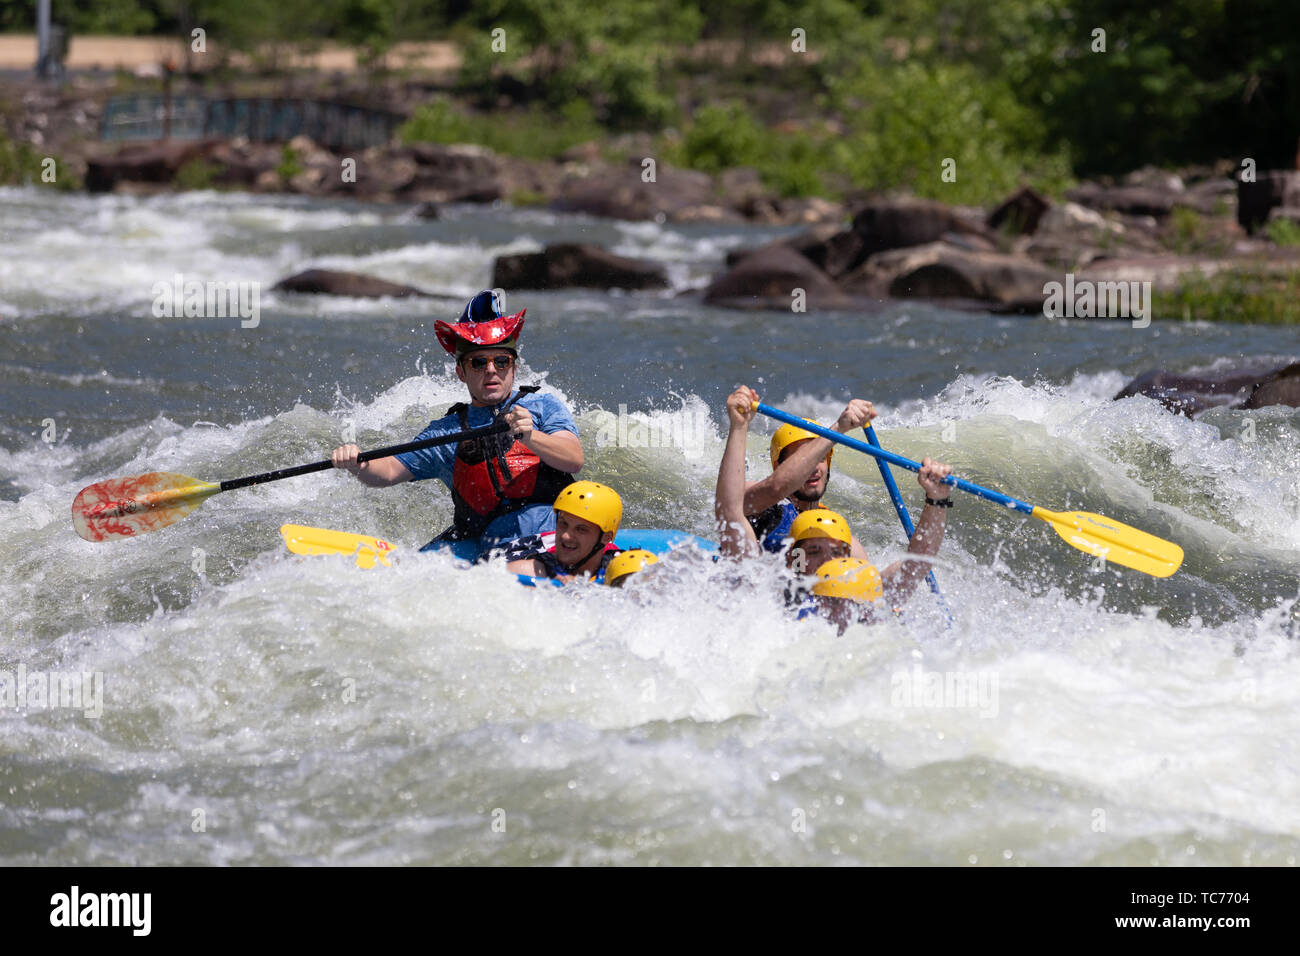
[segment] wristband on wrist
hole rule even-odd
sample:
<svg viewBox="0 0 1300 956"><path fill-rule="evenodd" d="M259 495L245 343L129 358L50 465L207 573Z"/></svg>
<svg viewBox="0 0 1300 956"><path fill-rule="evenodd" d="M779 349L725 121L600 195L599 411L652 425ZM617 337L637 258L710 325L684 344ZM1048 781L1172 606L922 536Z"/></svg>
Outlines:
<svg viewBox="0 0 1300 956"><path fill-rule="evenodd" d="M924 499L926 504L941 507L949 508L953 507L953 502L950 498L948 499L939 500L933 499L928 496Z"/></svg>

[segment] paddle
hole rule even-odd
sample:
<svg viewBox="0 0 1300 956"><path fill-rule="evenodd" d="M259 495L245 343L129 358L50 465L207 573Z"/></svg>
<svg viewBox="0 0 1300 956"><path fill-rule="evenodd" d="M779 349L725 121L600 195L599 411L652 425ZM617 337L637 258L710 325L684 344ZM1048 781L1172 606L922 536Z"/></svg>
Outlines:
<svg viewBox="0 0 1300 956"><path fill-rule="evenodd" d="M398 548L384 539L371 536L291 524L284 524L280 530L287 547L292 553L302 555L355 555L357 567L367 569L375 567L377 563L386 567L391 566L387 557ZM520 583L529 587L538 587L545 584L563 588L564 583L556 579L540 578L522 574L516 574Z"/></svg>
<svg viewBox="0 0 1300 956"><path fill-rule="evenodd" d="M1173 574L1181 564L1184 556L1182 547L1099 514L1084 512L1052 512L951 475L943 482L966 492L1048 522L1067 543L1096 557L1158 577L1166 577ZM846 436L762 403L755 403L756 410L770 417L863 452L883 461L917 472L922 469L920 463Z"/></svg>
<svg viewBox="0 0 1300 956"><path fill-rule="evenodd" d="M887 463L880 459L876 461L888 493L904 528L906 536L910 542L915 530L911 517L902 499L900 491ZM932 569L927 574L926 579L932 592L938 597L948 616L948 622L951 627L952 620ZM882 447L869 421L863 429L870 444L877 449Z"/></svg>
<svg viewBox="0 0 1300 956"><path fill-rule="evenodd" d="M175 473L155 472L133 477L109 479L86 487L78 493L72 507L73 525L79 536L89 541L131 537L171 525L194 511L209 497L217 493L331 469L333 465L330 459L218 483L204 481ZM357 455L360 463L393 455L462 441L507 431L510 426L502 421L481 427L373 450Z"/></svg>
<svg viewBox="0 0 1300 956"><path fill-rule="evenodd" d="M290 552L301 555L355 555L357 567L372 568L378 563L389 567L388 555L396 550L396 546L382 538L299 525L287 524L281 526L280 531Z"/></svg>

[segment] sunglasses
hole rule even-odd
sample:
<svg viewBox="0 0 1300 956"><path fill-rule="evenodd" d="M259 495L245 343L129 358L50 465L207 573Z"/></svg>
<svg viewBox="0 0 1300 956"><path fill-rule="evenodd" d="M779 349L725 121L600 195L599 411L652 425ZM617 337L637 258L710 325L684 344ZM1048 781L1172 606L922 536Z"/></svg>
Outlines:
<svg viewBox="0 0 1300 956"><path fill-rule="evenodd" d="M507 356L495 356L490 358L481 356L472 356L468 358L468 363L473 370L480 371L486 369L490 362L498 372L503 372L509 369L512 365L514 361L513 357Z"/></svg>

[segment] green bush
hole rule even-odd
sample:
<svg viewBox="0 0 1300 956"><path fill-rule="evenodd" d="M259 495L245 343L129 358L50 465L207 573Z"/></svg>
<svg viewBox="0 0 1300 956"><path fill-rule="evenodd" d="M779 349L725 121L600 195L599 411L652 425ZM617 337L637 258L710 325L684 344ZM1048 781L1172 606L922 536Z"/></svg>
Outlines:
<svg viewBox="0 0 1300 956"><path fill-rule="evenodd" d="M868 190L908 189L919 195L956 203L982 204L997 201L1026 181L1049 193L1059 193L1070 181L1068 153L1044 143L1037 115L1017 102L1011 91L999 81L984 78L971 66L944 64L925 65L912 61L880 67L867 61L853 74L833 84L833 93L839 112L848 119L845 135L834 143L840 166L855 185ZM952 170L953 181L945 181L944 170Z"/></svg>
<svg viewBox="0 0 1300 956"><path fill-rule="evenodd" d="M1206 227L1203 218L1194 210L1184 207L1175 207L1170 217L1171 245L1173 249L1181 254L1186 254L1198 248L1204 243L1206 236Z"/></svg>
<svg viewBox="0 0 1300 956"><path fill-rule="evenodd" d="M1300 324L1300 271L1281 272L1254 269L1221 273L1207 277L1198 271L1184 278L1175 290L1169 291L1156 291L1153 297L1153 313L1158 318L1269 324Z"/></svg>
<svg viewBox="0 0 1300 956"><path fill-rule="evenodd" d="M43 156L27 143L11 141L0 132L0 185L37 185L67 191L82 189L83 183L65 163L55 158L53 183L46 180L47 160L52 157Z"/></svg>
<svg viewBox="0 0 1300 956"><path fill-rule="evenodd" d="M296 151L290 144L284 144L281 153L281 160L276 170L282 181L287 183L305 170Z"/></svg>
<svg viewBox="0 0 1300 956"><path fill-rule="evenodd" d="M196 158L181 165L177 171L174 181L177 188L185 190L206 190L214 188L214 179L221 168L215 164L210 163L200 158Z"/></svg>
<svg viewBox="0 0 1300 956"><path fill-rule="evenodd" d="M22 185L34 180L39 181L40 159L32 148L26 143L10 141L0 133L0 185Z"/></svg>
<svg viewBox="0 0 1300 956"><path fill-rule="evenodd" d="M736 103L704 106L696 112L683 134L680 145L669 158L676 163L711 174L736 166L748 166L757 167L767 158L769 151L765 132L746 108Z"/></svg>
<svg viewBox="0 0 1300 956"><path fill-rule="evenodd" d="M826 188L823 176L827 163L826 135L804 130L785 132L763 127L745 105L729 101L723 104L706 106L697 111L679 139L665 147L665 156L672 163L712 174L737 166L752 167L759 173L765 185L785 197L801 197L822 194Z"/></svg>
<svg viewBox="0 0 1300 956"><path fill-rule="evenodd" d="M1300 225L1293 220L1287 219L1274 219L1266 225L1265 234L1271 241L1280 246L1300 246Z"/></svg>
<svg viewBox="0 0 1300 956"><path fill-rule="evenodd" d="M529 110L499 111L491 115L470 114L458 110L445 98L439 97L417 109L398 134L402 142L467 143L482 145L499 153L537 159L553 158L573 146L599 138L603 134L586 102L574 101L555 114L536 106Z"/></svg>

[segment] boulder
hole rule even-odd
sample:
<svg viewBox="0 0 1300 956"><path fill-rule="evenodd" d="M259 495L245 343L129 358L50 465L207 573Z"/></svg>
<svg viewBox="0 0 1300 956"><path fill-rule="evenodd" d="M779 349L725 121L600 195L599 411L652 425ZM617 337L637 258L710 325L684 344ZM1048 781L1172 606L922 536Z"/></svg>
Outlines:
<svg viewBox="0 0 1300 956"><path fill-rule="evenodd" d="M1031 235L1037 230L1040 221L1051 205L1049 201L1034 190L1028 187L1023 187L990 212L987 223L990 229L1001 231L1005 230L1015 235Z"/></svg>
<svg viewBox="0 0 1300 956"><path fill-rule="evenodd" d="M1222 371L1193 374L1181 374L1162 369L1149 370L1136 377L1114 396L1115 400L1137 395L1144 395L1155 399L1172 411L1192 417L1208 408L1222 406L1256 409L1272 405L1288 405L1300 408L1300 361L1281 368L1269 369L1265 366L1228 368Z"/></svg>
<svg viewBox="0 0 1300 956"><path fill-rule="evenodd" d="M644 182L642 161L634 159L623 165L594 164L570 171L550 205L555 210L624 220L665 219L674 212L692 206L706 206L716 203L712 177L696 171L676 169L662 164L656 166L654 182Z"/></svg>
<svg viewBox="0 0 1300 956"><path fill-rule="evenodd" d="M416 165L412 179L400 188L399 193L404 200L441 203L456 202L492 202L504 197L504 189L499 162L492 150L469 144L445 145L421 143L406 148L399 155L407 155Z"/></svg>
<svg viewBox="0 0 1300 956"><path fill-rule="evenodd" d="M264 173L274 174L278 180L277 168L281 160L279 147L272 144L252 143L242 137L219 144L204 158L216 167L214 182L223 185L254 189Z"/></svg>
<svg viewBox="0 0 1300 956"><path fill-rule="evenodd" d="M352 194L388 198L394 197L412 185L419 170L419 165L408 150L383 147L373 147L362 152L356 164L356 184L346 184L343 190ZM335 177L340 183L342 177Z"/></svg>
<svg viewBox="0 0 1300 956"><path fill-rule="evenodd" d="M814 196L805 198L776 199L775 205L776 213L780 222L789 225L811 225L843 222L848 214L845 208L841 203Z"/></svg>
<svg viewBox="0 0 1300 956"><path fill-rule="evenodd" d="M325 166L332 165L337 168L338 162L334 154L320 146L308 137L300 134L294 137L286 144L288 149L292 151L298 162L306 166Z"/></svg>
<svg viewBox="0 0 1300 956"><path fill-rule="evenodd" d="M721 172L718 177L717 190L723 201L734 208L741 209L748 203L767 196L768 191L762 182L760 175L755 169L748 167L732 167Z"/></svg>
<svg viewBox="0 0 1300 956"><path fill-rule="evenodd" d="M1175 289L1189 274L1198 273L1210 277L1237 264L1229 260L1207 257L1182 256L1170 253L1127 253L1106 253L1096 258L1079 274L1078 278L1099 282L1129 281L1152 282L1156 289Z"/></svg>
<svg viewBox="0 0 1300 956"><path fill-rule="evenodd" d="M306 169L290 178L287 186L288 192L313 195L322 192L327 182L327 172L318 166L314 166Z"/></svg>
<svg viewBox="0 0 1300 956"><path fill-rule="evenodd" d="M1176 173L1148 165L1128 173L1124 178L1124 186L1152 187L1173 192L1183 192L1186 187L1183 177Z"/></svg>
<svg viewBox="0 0 1300 956"><path fill-rule="evenodd" d="M1178 374L1162 369L1152 369L1143 373L1132 380L1114 396L1114 401L1140 394L1157 400L1170 411L1192 417L1211 407L1238 404L1259 379L1259 371L1229 372L1217 377L1212 375L1195 376Z"/></svg>
<svg viewBox="0 0 1300 956"><path fill-rule="evenodd" d="M803 290L807 308L847 308L851 303L830 277L805 257L785 243L762 247L739 260L734 266L712 280L704 295L704 303L734 308L776 309L789 310L796 301L796 290Z"/></svg>
<svg viewBox="0 0 1300 956"><path fill-rule="evenodd" d="M1085 183L1066 192L1068 199L1088 208L1104 211L1115 211L1132 215L1162 217L1168 216L1182 195L1180 191L1176 191L1164 186L1131 186L1109 187L1094 183Z"/></svg>
<svg viewBox="0 0 1300 956"><path fill-rule="evenodd" d="M980 229L974 227L957 211L940 202L910 198L897 199L879 199L869 203L854 215L851 228L862 238L864 257L883 251L927 244L936 242L946 233L981 233Z"/></svg>
<svg viewBox="0 0 1300 956"><path fill-rule="evenodd" d="M192 160L205 158L221 144L219 140L201 140L197 141L133 144L124 146L114 154L88 158L84 184L89 193L111 192L119 183L142 183L164 185L172 182L178 169Z"/></svg>
<svg viewBox="0 0 1300 956"><path fill-rule="evenodd" d="M700 223L725 224L742 224L746 221L744 217L731 208L714 204L688 205L675 210L667 216L668 221L679 224Z"/></svg>
<svg viewBox="0 0 1300 956"><path fill-rule="evenodd" d="M498 257L494 265L492 282L495 287L506 289L544 289L581 287L603 289L615 288L636 290L667 288L668 282L664 268L661 264L618 256L591 244L551 244L543 252Z"/></svg>
<svg viewBox="0 0 1300 956"><path fill-rule="evenodd" d="M497 156L501 184L507 200L521 204L542 204L551 202L558 193L558 186L562 179L562 166L556 162L531 160L519 157Z"/></svg>
<svg viewBox="0 0 1300 956"><path fill-rule="evenodd" d="M960 249L942 241L875 253L857 270L841 280L840 287L846 292L859 295L974 300L993 304L1007 311L1040 312L1046 299L1042 287L1054 278L1053 274L1039 263L1023 257L991 252Z"/></svg>
<svg viewBox="0 0 1300 956"><path fill-rule="evenodd" d="M838 279L856 268L865 260L867 253L866 245L860 233L851 229L843 229L830 224L817 227L791 240L787 243L833 279Z"/></svg>
<svg viewBox="0 0 1300 956"><path fill-rule="evenodd" d="M794 236L775 240L762 246L732 250L726 254L726 263L729 268L742 259L759 251L779 246L791 248L806 258L834 280L859 266L865 257L865 247L860 235L852 230L846 230L834 224L821 224Z"/></svg>
<svg viewBox="0 0 1300 956"><path fill-rule="evenodd" d="M810 258L809 250L819 244L824 242L842 231L838 226L820 224L794 236L779 238L759 246L732 249L726 253L725 262L728 267L733 266L741 260L760 251L779 246L787 246Z"/></svg>
<svg viewBox="0 0 1300 956"><path fill-rule="evenodd" d="M1124 233L1124 227L1119 223L1110 221L1100 213L1073 202L1068 201L1063 204L1051 206L1039 220L1039 228L1046 232L1067 232L1071 233L1083 230L1100 233L1109 231L1118 235Z"/></svg>
<svg viewBox="0 0 1300 956"><path fill-rule="evenodd" d="M1286 405L1300 408L1300 361L1280 369L1263 378L1256 384L1242 407L1248 409L1255 409L1273 405Z"/></svg>
<svg viewBox="0 0 1300 956"><path fill-rule="evenodd" d="M1234 215L1237 202L1237 184L1233 178L1224 175L1200 181L1188 187L1186 196L1179 201L1179 205L1186 205L1205 215Z"/></svg>
<svg viewBox="0 0 1300 956"><path fill-rule="evenodd" d="M430 293L408 286L357 273L316 269L309 269L282 280L274 286L272 290L309 294L323 294L367 298L391 297L395 298L414 297L429 297Z"/></svg>

